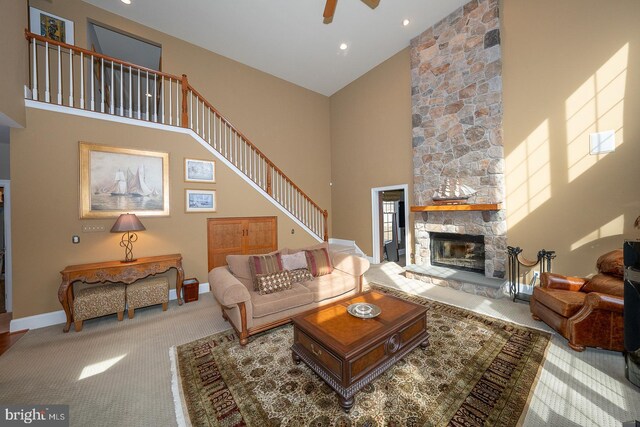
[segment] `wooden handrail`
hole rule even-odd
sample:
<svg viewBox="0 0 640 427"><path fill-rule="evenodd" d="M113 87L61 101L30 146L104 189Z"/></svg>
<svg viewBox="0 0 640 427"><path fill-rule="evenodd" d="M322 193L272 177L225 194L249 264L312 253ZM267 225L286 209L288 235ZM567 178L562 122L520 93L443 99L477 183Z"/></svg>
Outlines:
<svg viewBox="0 0 640 427"><path fill-rule="evenodd" d="M214 107L194 88L190 85L188 85L189 90L202 101L204 105L211 109L229 128L244 140L251 148L255 150L258 155L263 158L266 163L271 167L291 185L309 202L320 211L324 210L319 206L301 189L279 168L247 137L242 132L237 129Z"/></svg>
<svg viewBox="0 0 640 427"><path fill-rule="evenodd" d="M182 122L180 125L185 128L190 128L189 113L189 91L205 106L212 111L215 119L216 116L236 135L265 162L267 175L267 194L273 197L272 171L276 173L314 208L324 217L324 241L328 240L328 212L324 210L316 203L297 185L245 135L231 124L229 120L222 114L195 89L189 84L187 75L178 76L141 66L106 55L65 43L53 40L31 32L25 28L25 38L29 41L48 43L48 45L63 48L78 54L83 54L87 58L102 60L147 73L172 80L181 85L181 92L182 96L180 113Z"/></svg>
<svg viewBox="0 0 640 427"><path fill-rule="evenodd" d="M155 70L142 66L131 63L86 49L53 40L30 32L25 29L25 36L27 40L33 39L50 45L57 46L71 50L78 53L82 53L86 56L92 56L92 57L119 64L152 74L180 81L181 77Z"/></svg>

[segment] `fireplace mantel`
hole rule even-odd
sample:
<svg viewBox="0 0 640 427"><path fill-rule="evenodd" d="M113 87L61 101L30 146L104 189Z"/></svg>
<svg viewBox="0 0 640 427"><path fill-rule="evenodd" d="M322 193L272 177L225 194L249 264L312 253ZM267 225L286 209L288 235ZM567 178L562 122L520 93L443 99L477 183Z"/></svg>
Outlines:
<svg viewBox="0 0 640 427"><path fill-rule="evenodd" d="M498 211L502 209L502 203L496 203L494 204L462 204L440 205L414 206L410 208L411 212L418 212L441 211Z"/></svg>

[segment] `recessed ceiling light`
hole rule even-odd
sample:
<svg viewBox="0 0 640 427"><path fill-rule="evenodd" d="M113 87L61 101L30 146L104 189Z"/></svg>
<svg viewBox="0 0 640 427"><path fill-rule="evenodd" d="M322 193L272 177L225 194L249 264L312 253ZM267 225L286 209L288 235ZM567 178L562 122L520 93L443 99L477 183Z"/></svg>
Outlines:
<svg viewBox="0 0 640 427"><path fill-rule="evenodd" d="M346 50L348 47L349 46L345 43L341 43L339 47L342 50Z"/></svg>
<svg viewBox="0 0 640 427"><path fill-rule="evenodd" d="M123 3L128 5L131 4L131 0L121 0Z"/></svg>
<svg viewBox="0 0 640 427"><path fill-rule="evenodd" d="M408 26L410 23L409 19L404 19L402 23L403 25L404 26Z"/></svg>

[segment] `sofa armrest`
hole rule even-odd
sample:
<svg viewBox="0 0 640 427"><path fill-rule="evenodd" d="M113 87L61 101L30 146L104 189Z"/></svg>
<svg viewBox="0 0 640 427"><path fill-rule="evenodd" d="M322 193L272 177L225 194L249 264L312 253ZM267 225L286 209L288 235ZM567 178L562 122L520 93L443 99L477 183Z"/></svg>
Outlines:
<svg viewBox="0 0 640 427"><path fill-rule="evenodd" d="M624 299L621 297L610 295L605 294L597 292L590 292L585 299L584 306L586 309L587 307L591 310L602 310L620 313L623 313L624 309Z"/></svg>
<svg viewBox="0 0 640 427"><path fill-rule="evenodd" d="M247 289L229 270L227 266L223 266L212 269L209 273L208 277L212 292L217 301L223 306L227 307L231 307L237 304L250 301L250 295Z"/></svg>
<svg viewBox="0 0 640 427"><path fill-rule="evenodd" d="M579 291L582 287L588 280L581 278L564 276L559 274L545 272L541 274L541 287L545 288L561 290Z"/></svg>
<svg viewBox="0 0 640 427"><path fill-rule="evenodd" d="M349 254L341 253L334 253L332 259L334 268L351 275L355 277L361 276L369 269L370 265L369 261L364 258Z"/></svg>

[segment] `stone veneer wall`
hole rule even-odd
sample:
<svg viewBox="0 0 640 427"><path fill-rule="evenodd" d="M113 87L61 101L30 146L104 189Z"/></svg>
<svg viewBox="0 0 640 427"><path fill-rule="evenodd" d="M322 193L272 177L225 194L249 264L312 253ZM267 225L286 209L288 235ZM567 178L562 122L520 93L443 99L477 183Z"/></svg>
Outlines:
<svg viewBox="0 0 640 427"><path fill-rule="evenodd" d="M411 41L414 186L414 204L429 205L434 192L446 178L458 178L460 182L473 188L479 192L470 199L469 203L504 203L504 157L502 137L502 76L498 0L473 0ZM429 232L443 232L484 235L486 252L485 273L487 277L504 277L506 266L506 225L504 211L492 212L475 212L435 212L417 214L415 220L415 264L427 264L429 260Z"/></svg>

